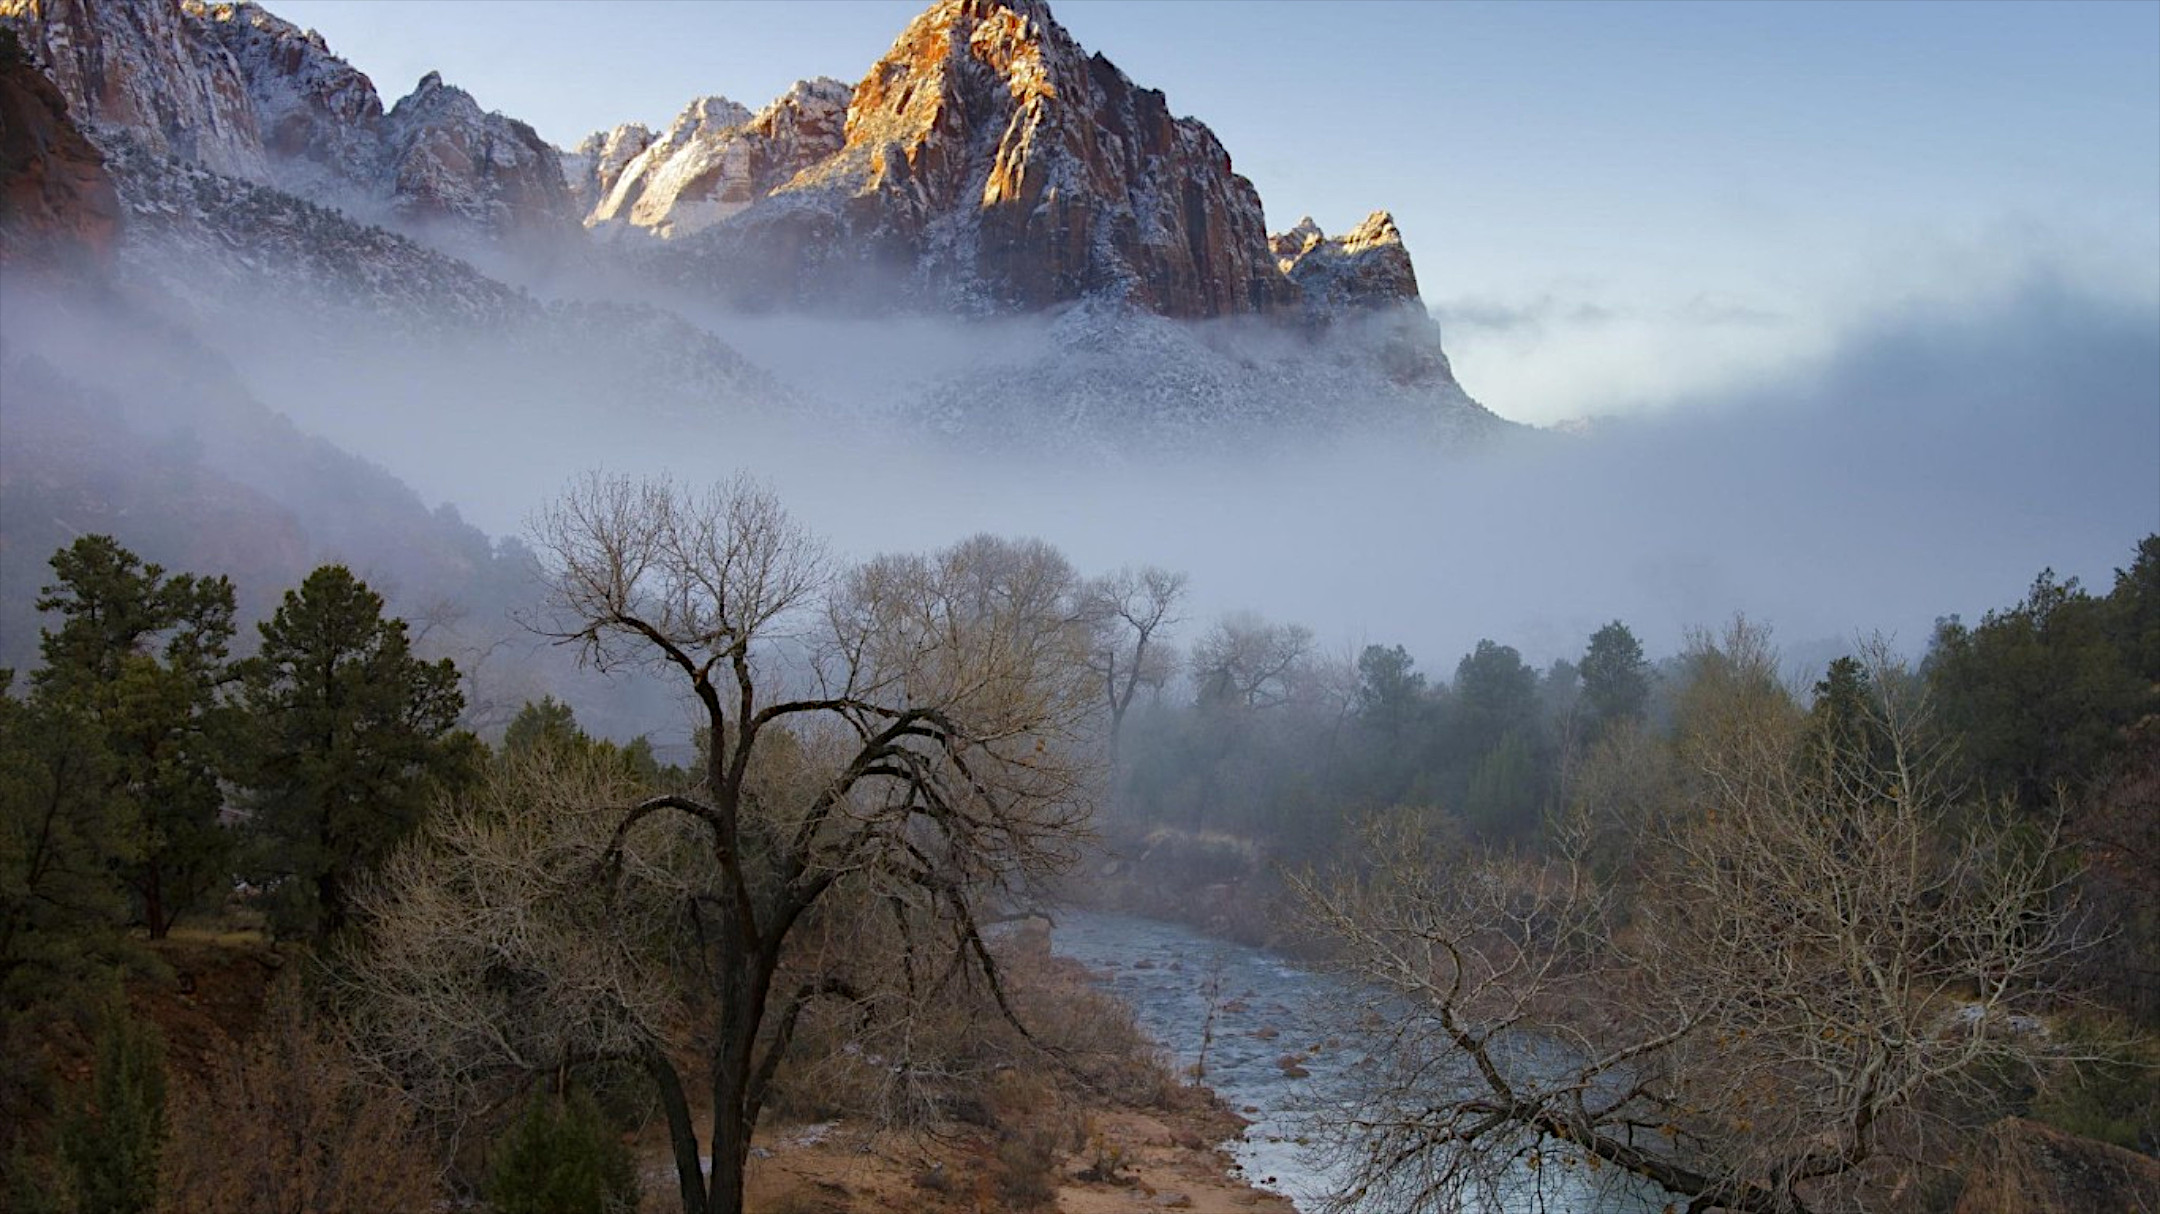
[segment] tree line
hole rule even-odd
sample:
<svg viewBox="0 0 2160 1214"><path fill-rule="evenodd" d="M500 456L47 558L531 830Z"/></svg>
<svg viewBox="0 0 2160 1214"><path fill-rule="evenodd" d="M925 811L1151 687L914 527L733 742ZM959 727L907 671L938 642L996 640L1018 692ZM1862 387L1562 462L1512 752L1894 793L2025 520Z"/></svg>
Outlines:
<svg viewBox="0 0 2160 1214"><path fill-rule="evenodd" d="M230 583L146 565L109 537L85 537L54 556L40 669L0 698L0 987L11 1054L0 1103L45 1103L58 1129L36 1144L81 1209L150 1209L188 1169L155 1161L156 1054L118 1016L100 1038L96 1091L70 1107L22 1074L39 1012L76 1005L192 911L242 904L317 959L315 990L214 1087L224 1102L362 1159L407 1161L347 1172L376 1178L441 1169L441 1144L500 1135L489 1199L505 1210L544 1188L550 1159L579 1159L580 1209L625 1199L595 1100L632 1088L659 1110L685 1214L740 1210L753 1130L793 1090L863 1084L884 1116L927 1117L1015 1061L1083 1066L1008 974L990 927L1053 890L1100 827L1117 842L1163 828L1231 836L1318 866L1290 881L1335 952L1385 982L1407 929L1426 960L1397 974L1430 1011L1431 1041L1477 1071L1468 1104L1434 1104L1430 1087L1374 1087L1371 1122L1424 1140L1361 1133L1341 1145L1428 1169L1366 1174L1373 1192L1488 1179L1549 1159L1612 1163L1717 1208L1782 1209L1876 1181L1885 1158L1929 1142L2020 1063L2040 1082L2072 1054L2002 1032L2078 981L2152 1025L2154 719L2160 670L2160 537L2149 538L2106 596L2043 575L2026 601L1969 625L1947 619L1916 669L1869 651L1837 661L1805 695L1787 687L1765 632L1743 622L1656 663L1620 621L1542 672L1490 639L1434 680L1398 645L1330 659L1306 628L1234 613L1177 649L1186 579L1148 567L1086 578L1044 543L979 536L934 553L840 564L753 481L711 488L594 476L561 497L533 531L548 596L535 626L597 668L674 690L697 719L693 761L663 766L646 743L592 739L563 702L528 703L493 750L461 728L457 669L415 657L407 628L348 569L318 568L260 627L256 653L236 660ZM1878 924L1886 956L1763 937L1761 924ZM1778 1088L1811 1066L1898 1082L1833 1108ZM1504 1034L1577 1041L1586 1070L1556 1085L1511 1069L1540 1052ZM1888 963L1929 997L1862 999L1838 974ZM2073 896L2109 915L2115 933L2100 960L2067 925ZM1980 1008L1961 1050L1938 1050L1952 993ZM1835 1013L1776 1034L1751 1016L1788 1003ZM1466 1126L1494 1149L1463 1156Z"/></svg>

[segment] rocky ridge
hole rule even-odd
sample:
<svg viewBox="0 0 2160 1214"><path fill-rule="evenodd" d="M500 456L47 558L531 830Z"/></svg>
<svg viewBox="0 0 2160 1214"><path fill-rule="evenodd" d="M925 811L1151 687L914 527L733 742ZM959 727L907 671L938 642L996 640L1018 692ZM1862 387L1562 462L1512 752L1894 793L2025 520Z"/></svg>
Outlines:
<svg viewBox="0 0 2160 1214"><path fill-rule="evenodd" d="M591 158L590 194L596 199L583 220L587 227L608 237L640 232L665 239L691 235L734 216L790 181L797 173L840 150L851 89L837 80L803 81L756 114L723 97L698 98L657 139L637 125L590 137L579 150Z"/></svg>
<svg viewBox="0 0 2160 1214"><path fill-rule="evenodd" d="M438 73L430 72L385 116L376 190L387 186L389 201L400 220L420 225L451 224L454 233L484 233L501 241L543 250L575 230L576 220L559 153L524 123L482 109L467 92L445 84Z"/></svg>
<svg viewBox="0 0 2160 1214"><path fill-rule="evenodd" d="M124 134L142 150L347 210L365 219L397 223L460 243L527 245L575 233L576 215L557 152L523 123L488 111L432 73L387 113L371 79L329 51L324 40L249 3L207 3L202 0L0 0L0 21L14 28L67 100L88 135L103 145Z"/></svg>
<svg viewBox="0 0 2160 1214"><path fill-rule="evenodd" d="M1390 213L1378 210L1351 231L1338 237L1327 237L1308 215L1287 231L1268 238L1279 269L1298 288L1307 313L1322 320L1358 309L1418 304L1419 294L1414 267Z"/></svg>
<svg viewBox="0 0 2160 1214"><path fill-rule="evenodd" d="M911 24L851 92L839 146L652 264L676 286L719 290L734 303L789 307L833 299L926 305L978 312L1040 310L1084 299L1115 298L1159 316L1201 318L1279 311L1296 303L1295 289L1275 267L1257 194L1204 123L1171 115L1162 92L1138 87L1103 56L1086 54L1038 0L940 0ZM654 228L668 221L666 208L651 206L629 220ZM588 223L617 219L613 211L589 216Z"/></svg>

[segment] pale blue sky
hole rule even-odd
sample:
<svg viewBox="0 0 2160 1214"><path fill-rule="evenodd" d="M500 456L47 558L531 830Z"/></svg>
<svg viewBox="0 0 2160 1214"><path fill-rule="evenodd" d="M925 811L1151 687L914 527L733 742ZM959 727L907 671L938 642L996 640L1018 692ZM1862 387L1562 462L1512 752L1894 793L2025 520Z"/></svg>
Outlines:
<svg viewBox="0 0 2160 1214"><path fill-rule="evenodd" d="M2003 293L2040 278L2146 307L2160 299L2160 3L1378 3L1061 0L1054 12L1077 39L1212 128L1260 190L1275 228L1308 213L1336 232L1378 207L1396 214L1465 386L1505 415L1534 421L1643 408L1741 386L1820 355L1857 329L1912 308ZM393 101L430 69L562 145L626 120L662 126L694 95L722 93L755 108L803 76L859 77L922 5L912 0L827 0L817 3L525 3L512 0L269 0L272 12L318 30Z"/></svg>

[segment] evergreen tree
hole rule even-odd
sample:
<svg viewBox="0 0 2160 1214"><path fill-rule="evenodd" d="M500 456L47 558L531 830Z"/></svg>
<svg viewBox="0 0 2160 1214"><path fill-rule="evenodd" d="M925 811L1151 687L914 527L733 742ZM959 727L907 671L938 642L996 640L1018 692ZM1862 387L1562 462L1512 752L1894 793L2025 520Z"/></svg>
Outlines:
<svg viewBox="0 0 2160 1214"><path fill-rule="evenodd" d="M503 755L524 755L543 750L599 756L620 764L623 771L646 787L679 786L687 781L687 774L674 767L663 769L655 758L649 740L642 735L623 745L589 735L577 722L571 706L546 695L539 701L525 703L506 729L502 744ZM701 733L697 745L706 746L707 741Z"/></svg>
<svg viewBox="0 0 2160 1214"><path fill-rule="evenodd" d="M1451 723L1459 744L1474 760L1494 751L1511 732L1535 737L1538 723L1538 673L1524 662L1516 648L1481 639L1472 652L1459 662L1454 681L1454 719Z"/></svg>
<svg viewBox="0 0 2160 1214"><path fill-rule="evenodd" d="M1820 777L1833 782L1851 800L1864 802L1874 795L1890 792L1889 788L1869 789L1868 781L1895 769L1895 736L1884 707L1883 690L1877 687L1868 663L1850 654L1831 661L1822 680L1816 683L1802 740L1807 756L1821 768Z"/></svg>
<svg viewBox="0 0 2160 1214"><path fill-rule="evenodd" d="M228 579L167 576L159 565L145 563L107 536L87 536L53 556L56 583L46 587L36 607L60 615L60 625L41 634L44 666L34 677L35 696L44 712L86 723L107 754L99 790L108 803L102 816L118 827L123 839L109 848L152 938L164 937L178 913L229 878L230 840L218 821L224 801L219 781L225 717L219 691L228 678L227 651L233 633L234 597Z"/></svg>
<svg viewBox="0 0 2160 1214"><path fill-rule="evenodd" d="M12 672L0 670L0 1017L45 998L64 999L110 950L127 916L127 899L112 873L130 854L126 832L106 791L113 782L113 762L100 733L80 714L44 700L23 701L9 694Z"/></svg>
<svg viewBox="0 0 2160 1214"><path fill-rule="evenodd" d="M327 938L347 922L350 878L380 861L413 828L443 789L462 783L478 753L476 741L455 727L464 702L451 661L424 662L412 655L404 621L383 616L383 599L340 565L315 570L261 628L262 647L243 667L251 740L246 779L263 876L279 890L273 907L279 928Z"/></svg>
<svg viewBox="0 0 2160 1214"><path fill-rule="evenodd" d="M1623 622L1613 621L1593 634L1580 667L1582 701L1588 709L1593 730L1600 734L1617 720L1642 718L1650 696L1649 666L1640 643Z"/></svg>
<svg viewBox="0 0 2160 1214"><path fill-rule="evenodd" d="M501 1141L487 1192L490 1204L502 1214L632 1214L639 1206L639 1186L634 1158L619 1136L609 1129L593 1100L580 1089L564 1100L545 1093L534 1098Z"/></svg>
<svg viewBox="0 0 2160 1214"><path fill-rule="evenodd" d="M502 744L505 751L511 753L527 753L541 748L574 746L587 743L589 738L578 724L571 706L545 695L541 701L525 703L506 729Z"/></svg>
<svg viewBox="0 0 2160 1214"><path fill-rule="evenodd" d="M1977 627L1968 628L1954 617L1939 623L1925 668L1944 724L1959 736L1970 773L1991 790L2010 795L2034 811L2054 803L2058 789L2080 790L2105 773L2123 746L2123 728L2153 707L2155 698L2151 679L2138 669L2143 578L2151 577L2151 557L2142 552L2139 566L2123 575L2116 595L2101 601L2083 590L2076 579L2057 580L2052 570L2043 570L2022 602L2007 610L1989 612Z"/></svg>

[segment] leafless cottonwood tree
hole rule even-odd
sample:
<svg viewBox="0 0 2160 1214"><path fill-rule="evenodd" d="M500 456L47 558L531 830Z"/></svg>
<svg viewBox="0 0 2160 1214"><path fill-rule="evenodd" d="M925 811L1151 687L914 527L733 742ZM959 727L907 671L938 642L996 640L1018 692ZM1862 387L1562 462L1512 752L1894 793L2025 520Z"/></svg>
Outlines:
<svg viewBox="0 0 2160 1214"><path fill-rule="evenodd" d="M1004 1005L996 966L979 930L986 901L1066 865L1084 830L1094 753L1087 734L1096 702L1072 569L1046 544L978 537L930 557L883 557L840 574L769 493L740 479L698 495L670 483L591 477L539 521L536 542L552 574L553 634L602 667L656 670L694 696L707 735L695 788L627 801L619 777L590 769L527 773L549 789L497 787L503 805L476 804L448 815L433 843L387 873L377 917L387 943L365 980L404 992L386 1020L411 1019L409 1056L453 1082L501 1066L540 1070L593 1059L631 1060L651 1072L667 1118L684 1214L737 1214L752 1134L806 1005L821 999L851 1000L873 1014L876 998L850 980L844 926L818 920L838 908L888 915L907 986L929 986L971 973ZM702 1143L684 1082L709 1079L711 1121ZM532 813L548 815L549 830L515 827ZM795 947L815 934L827 947Z"/></svg>
<svg viewBox="0 0 2160 1214"><path fill-rule="evenodd" d="M1890 702L1875 724L1888 745L1869 758L1808 753L1768 714L1740 717L1711 744L1691 747L1696 802L1648 822L1647 869L1624 902L1579 851L1550 862L1464 855L1402 825L1377 828L1367 869L1299 883L1317 922L1361 976L1399 991L1411 1011L1387 1028L1386 1063L1347 1104L1337 1146L1352 1178L1343 1208L1454 1209L1458 1201L1559 1193L1618 1174L1675 1193L1692 1213L1802 1214L1811 1209L1868 1208L1917 1167L1950 1161L2006 1076L2051 1065L2069 1052L2041 1022L2063 959L2078 948L2063 897L2066 868L2055 838L2023 836L1981 808L1952 803L1916 722Z"/></svg>
<svg viewBox="0 0 2160 1214"><path fill-rule="evenodd" d="M1115 769L1124 720L1141 687L1160 690L1175 673L1175 654L1162 634L1182 621L1174 614L1185 593L1187 579L1184 573L1148 566L1136 570L1129 568L1088 581L1081 596L1082 614L1094 634L1087 664L1096 677L1107 713L1111 766Z"/></svg>
<svg viewBox="0 0 2160 1214"><path fill-rule="evenodd" d="M1202 700L1251 708L1276 707L1291 699L1301 667L1312 651L1314 639L1310 629L1298 624L1273 624L1249 612L1234 612L1221 617L1194 646L1190 659L1191 673Z"/></svg>

